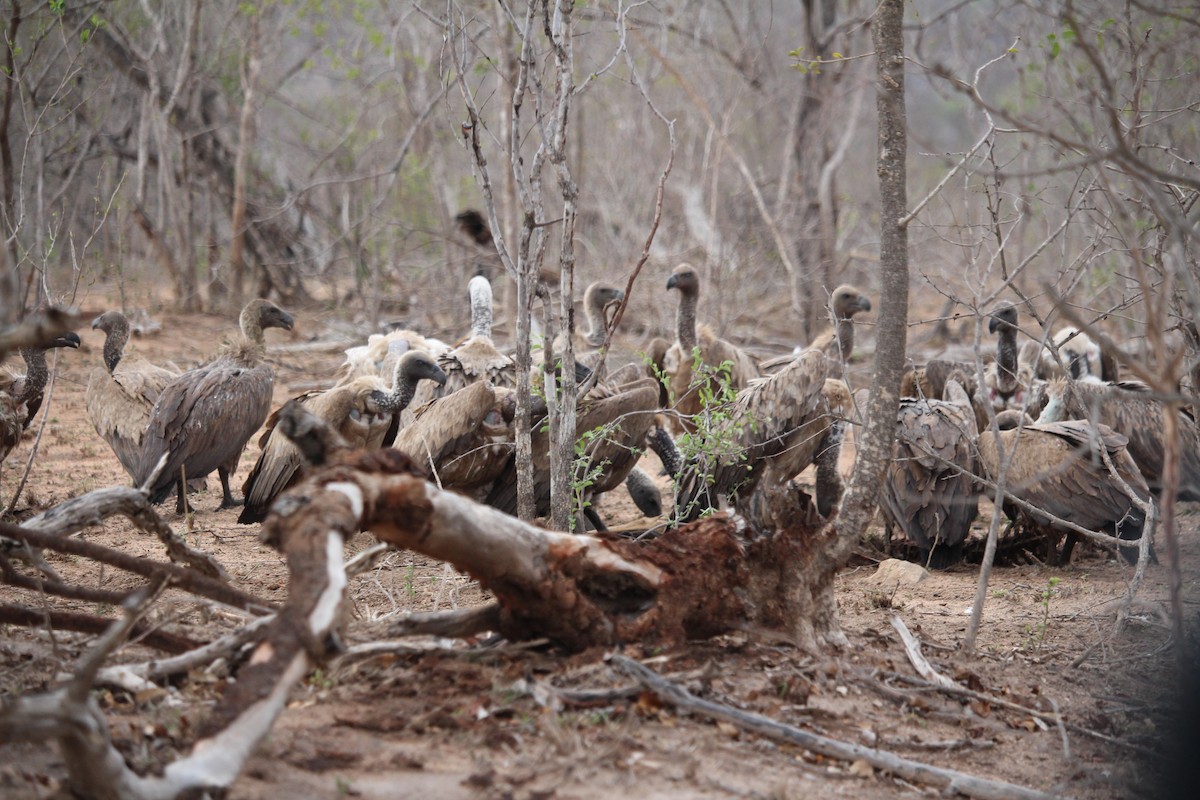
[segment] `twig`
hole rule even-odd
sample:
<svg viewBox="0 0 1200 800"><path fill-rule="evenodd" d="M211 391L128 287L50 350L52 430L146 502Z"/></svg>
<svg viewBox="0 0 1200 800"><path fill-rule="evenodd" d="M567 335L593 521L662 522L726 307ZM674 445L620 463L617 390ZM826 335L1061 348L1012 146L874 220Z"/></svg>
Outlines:
<svg viewBox="0 0 1200 800"><path fill-rule="evenodd" d="M940 686L951 688L957 688L958 684L935 669L922 654L920 643L913 635L898 615L892 615L891 622L893 628L898 632L906 651L907 656L915 669L923 678Z"/></svg>
<svg viewBox="0 0 1200 800"><path fill-rule="evenodd" d="M943 769L901 757L889 752L829 738L778 722L767 717L696 697L642 664L625 656L614 654L609 659L619 670L632 677L657 694L660 700L675 707L734 724L741 728L772 739L787 741L824 756L849 761L864 760L875 768L893 773L904 779L940 788L948 794L954 792L987 800L1047 800L1058 796L1008 783L982 778L953 770Z"/></svg>

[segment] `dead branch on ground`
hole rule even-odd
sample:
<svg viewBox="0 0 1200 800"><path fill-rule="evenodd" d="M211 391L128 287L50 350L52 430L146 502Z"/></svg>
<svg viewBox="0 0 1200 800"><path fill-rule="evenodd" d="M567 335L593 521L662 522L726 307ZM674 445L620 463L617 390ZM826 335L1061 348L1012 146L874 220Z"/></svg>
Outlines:
<svg viewBox="0 0 1200 800"><path fill-rule="evenodd" d="M1004 782L982 778L954 770L945 769L904 758L890 752L832 739L781 723L761 715L697 697L636 661L621 655L613 655L611 661L620 671L633 678L655 693L661 701L679 709L729 723L767 738L789 742L821 755L846 761L864 760L874 768L886 771L910 781L985 800L1049 800L1053 795Z"/></svg>

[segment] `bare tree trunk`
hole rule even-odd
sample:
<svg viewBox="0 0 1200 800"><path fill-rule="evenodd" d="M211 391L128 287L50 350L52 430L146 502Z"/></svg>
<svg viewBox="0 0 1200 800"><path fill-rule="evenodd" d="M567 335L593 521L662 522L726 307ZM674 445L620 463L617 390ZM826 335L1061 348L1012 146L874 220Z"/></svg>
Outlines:
<svg viewBox="0 0 1200 800"><path fill-rule="evenodd" d="M18 86L15 76L15 43L22 16L19 0L13 0L11 12L3 31L4 73L6 77L2 82L2 105L0 109L0 188L3 205L0 209L0 235L7 258L0 262L0 288L15 308L18 288L16 271L19 260L15 234L17 219L15 204L15 168L10 140L13 102ZM0 318L0 324L15 322L16 316L11 319Z"/></svg>
<svg viewBox="0 0 1200 800"><path fill-rule="evenodd" d="M903 223L907 210L906 187L906 124L904 82L903 0L883 0L873 30L877 63L878 169L881 196L880 239L881 298L874 372L868 404L868 412L848 490L842 502L836 524L847 558L850 548L866 528L874 513L884 471L890 460L899 398L899 386L905 363L908 293L907 228Z"/></svg>
<svg viewBox="0 0 1200 800"><path fill-rule="evenodd" d="M576 391L574 341L575 325L573 301L575 264L574 243L578 189L571 172L567 149L567 133L574 87L573 72L574 65L572 7L570 0L558 0L548 32L554 49L558 94L548 147L550 160L558 174L558 181L563 200L560 259L560 294L563 346L559 357L561 361L557 413L551 416L551 527L557 530L570 530L573 469L576 438Z"/></svg>
<svg viewBox="0 0 1200 800"><path fill-rule="evenodd" d="M245 282L246 200L247 166L254 139L255 91L261 62L259 50L259 14L251 11L249 20L250 28L246 44L245 60L242 72L243 100L239 121L238 149L234 165L233 207L231 220L232 238L229 257L230 265L231 293L234 307L240 307L244 298Z"/></svg>

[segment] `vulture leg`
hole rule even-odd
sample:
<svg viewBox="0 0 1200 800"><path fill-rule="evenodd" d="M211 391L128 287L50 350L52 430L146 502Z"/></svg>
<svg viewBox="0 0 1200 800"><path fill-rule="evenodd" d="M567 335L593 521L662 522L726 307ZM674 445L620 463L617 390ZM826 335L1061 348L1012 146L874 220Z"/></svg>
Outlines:
<svg viewBox="0 0 1200 800"><path fill-rule="evenodd" d="M593 506L589 505L584 508L583 512L585 517L593 526L596 531L603 532L608 530L606 526L601 519L596 509Z"/></svg>
<svg viewBox="0 0 1200 800"><path fill-rule="evenodd" d="M176 507L176 513L182 516L192 512L193 510L189 505L186 499L187 489L185 481L178 479L176 481L177 500Z"/></svg>
<svg viewBox="0 0 1200 800"><path fill-rule="evenodd" d="M1079 534L1075 531L1069 531L1066 535L1064 543L1061 552L1055 561L1055 566L1066 566L1070 564L1071 556L1074 548L1079 539ZM1053 549L1053 542L1051 546Z"/></svg>
<svg viewBox="0 0 1200 800"><path fill-rule="evenodd" d="M230 475L229 470L225 467L218 467L218 471L223 493L223 498L218 510L222 510L243 505L244 501L235 499L232 495L230 487Z"/></svg>

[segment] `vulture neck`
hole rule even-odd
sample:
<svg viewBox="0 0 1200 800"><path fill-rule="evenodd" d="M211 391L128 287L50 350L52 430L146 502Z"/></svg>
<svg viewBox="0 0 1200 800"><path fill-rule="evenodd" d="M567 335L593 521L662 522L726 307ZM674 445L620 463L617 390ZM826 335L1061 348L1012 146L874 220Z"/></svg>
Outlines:
<svg viewBox="0 0 1200 800"><path fill-rule="evenodd" d="M647 437L650 448L658 455L666 473L674 479L678 479L682 472L684 460L681 452L668 432L660 427L655 427Z"/></svg>
<svg viewBox="0 0 1200 800"><path fill-rule="evenodd" d="M834 333L842 362L848 361L853 351L854 325L852 317L841 314L835 314Z"/></svg>
<svg viewBox="0 0 1200 800"><path fill-rule="evenodd" d="M477 277L472 280L469 285L469 290L471 309L471 337L485 337L490 339L493 320L493 313L492 309L493 301L490 284L486 279Z"/></svg>
<svg viewBox="0 0 1200 800"><path fill-rule="evenodd" d="M28 347L20 349L21 354L26 366L26 371L23 387L17 403L25 402L42 393L48 381L49 376L45 354L45 349L40 347Z"/></svg>
<svg viewBox="0 0 1200 800"><path fill-rule="evenodd" d="M677 319L677 335L680 346L683 351L685 358L690 359L691 354L698 343L696 328L696 309L698 298L698 292L691 292L681 291Z"/></svg>
<svg viewBox="0 0 1200 800"><path fill-rule="evenodd" d="M593 301L588 303L587 312L589 327L584 339L590 347L597 348L603 344L607 322L603 306Z"/></svg>
<svg viewBox="0 0 1200 800"><path fill-rule="evenodd" d="M403 372L397 374L393 392L392 401L394 404L393 412L401 411L407 408L415 395L416 389L420 379Z"/></svg>
<svg viewBox="0 0 1200 800"><path fill-rule="evenodd" d="M228 354L232 359L247 367L253 367L261 363L265 356L265 338L262 322L258 315L248 309L243 312L240 318L241 341L235 343L229 347Z"/></svg>
<svg viewBox="0 0 1200 800"><path fill-rule="evenodd" d="M109 372L113 374L123 355L123 351L129 339L129 327L127 322L122 320L114 324L107 334L103 354L105 364Z"/></svg>
<svg viewBox="0 0 1200 800"><path fill-rule="evenodd" d="M1004 324L997 333L998 337L996 357L996 390L1002 395L1007 396L1012 394L1018 389L1018 350L1016 342L1017 330L1013 327Z"/></svg>

